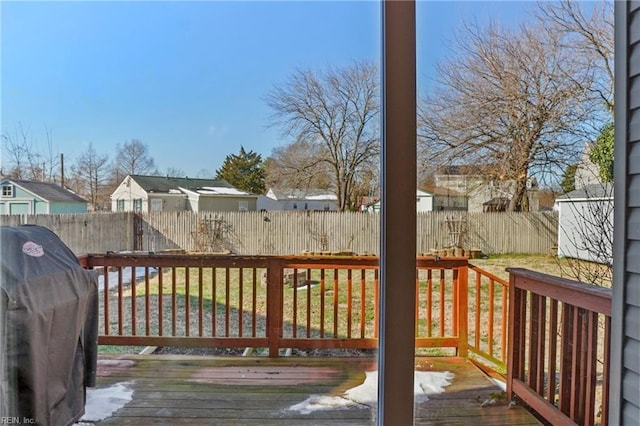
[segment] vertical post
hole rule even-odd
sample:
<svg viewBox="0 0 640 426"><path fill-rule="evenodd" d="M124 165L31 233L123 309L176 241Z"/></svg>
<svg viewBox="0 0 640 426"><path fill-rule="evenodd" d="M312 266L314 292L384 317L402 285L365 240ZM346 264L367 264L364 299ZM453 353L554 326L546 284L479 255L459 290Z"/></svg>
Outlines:
<svg viewBox="0 0 640 426"><path fill-rule="evenodd" d="M382 5L382 52L381 195L381 220L379 334L378 425L413 425L414 403L415 323L416 219L416 45L415 18L415 1L401 1L383 0Z"/></svg>
<svg viewBox="0 0 640 426"><path fill-rule="evenodd" d="M458 356L467 358L468 354L468 312L469 308L468 303L468 261L466 265L459 269L458 279L458 283L457 287L459 292L458 301L458 351L457 349Z"/></svg>
<svg viewBox="0 0 640 426"><path fill-rule="evenodd" d="M279 344L282 333L282 323L283 275L282 264L279 258L270 258L268 263L267 282L267 336L269 344L269 357L279 357Z"/></svg>

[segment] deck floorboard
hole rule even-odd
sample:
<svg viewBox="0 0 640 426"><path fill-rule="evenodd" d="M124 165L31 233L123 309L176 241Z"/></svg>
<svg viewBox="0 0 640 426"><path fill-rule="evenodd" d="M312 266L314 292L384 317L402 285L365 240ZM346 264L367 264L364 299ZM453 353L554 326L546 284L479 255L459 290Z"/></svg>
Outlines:
<svg viewBox="0 0 640 426"><path fill-rule="evenodd" d="M363 382L366 371L376 370L374 358L320 358L212 357L177 355L100 355L96 390L118 384L126 384L133 392L131 400L108 418L90 423L101 426L114 425L366 425L375 424L375 409L365 405L359 405L314 411L307 414L287 409L314 395L338 396ZM416 405L415 425L526 425L541 424L521 406L509 408L503 400L483 408L483 402L500 393L500 389L468 360L452 357L416 358L416 371L448 371L454 374L452 382L442 393L429 396L428 400Z"/></svg>

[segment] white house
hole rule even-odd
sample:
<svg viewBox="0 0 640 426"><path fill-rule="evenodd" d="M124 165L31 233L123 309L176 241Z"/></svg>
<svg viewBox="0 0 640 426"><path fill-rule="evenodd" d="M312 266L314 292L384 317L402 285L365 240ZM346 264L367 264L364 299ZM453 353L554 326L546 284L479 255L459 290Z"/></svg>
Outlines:
<svg viewBox="0 0 640 426"><path fill-rule="evenodd" d="M334 211L338 210L337 199L336 195L325 190L313 189L302 190L298 189L278 189L270 188L264 196L258 196L257 206L258 210L265 210L269 211L276 210L303 211Z"/></svg>
<svg viewBox="0 0 640 426"><path fill-rule="evenodd" d="M143 212L166 211L255 211L257 204L257 195L244 192L239 190L223 180L201 179L156 176L128 175L111 195L112 211L130 211Z"/></svg>
<svg viewBox="0 0 640 426"><path fill-rule="evenodd" d="M434 193L425 191L418 189L416 192L416 212L427 212L434 211L434 200L435 196ZM366 212L379 212L381 208L381 204L380 200L377 201L366 206Z"/></svg>

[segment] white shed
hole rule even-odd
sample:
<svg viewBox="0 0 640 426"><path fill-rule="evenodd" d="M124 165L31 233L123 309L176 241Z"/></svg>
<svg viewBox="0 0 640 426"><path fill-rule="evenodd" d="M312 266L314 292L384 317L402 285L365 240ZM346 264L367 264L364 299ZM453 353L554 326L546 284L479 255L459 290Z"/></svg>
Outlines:
<svg viewBox="0 0 640 426"><path fill-rule="evenodd" d="M597 183L585 186L558 197L556 203L559 213L558 246L558 256L608 264L612 263L613 231L613 216L614 212L613 193L613 185Z"/></svg>

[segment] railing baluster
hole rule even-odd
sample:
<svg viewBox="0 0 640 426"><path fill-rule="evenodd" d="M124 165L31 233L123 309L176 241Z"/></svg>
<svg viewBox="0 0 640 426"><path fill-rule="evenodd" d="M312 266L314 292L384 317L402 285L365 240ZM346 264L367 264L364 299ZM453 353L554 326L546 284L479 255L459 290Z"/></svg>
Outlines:
<svg viewBox="0 0 640 426"><path fill-rule="evenodd" d="M172 314L171 327L172 325L172 336L177 336L177 311L178 313L177 304L177 278L176 267L173 267L172 270L171 294Z"/></svg>
<svg viewBox="0 0 640 426"><path fill-rule="evenodd" d="M117 271L118 273L118 335L123 335L123 312L124 308L123 303L123 274L122 267L118 267Z"/></svg>
<svg viewBox="0 0 640 426"><path fill-rule="evenodd" d="M334 268L333 290L334 288L333 301L333 336L334 338L338 337L338 325L339 293L339 285L338 270Z"/></svg>
<svg viewBox="0 0 640 426"><path fill-rule="evenodd" d="M230 337L230 269L228 266L225 270L225 316L224 333L224 337Z"/></svg>
<svg viewBox="0 0 640 426"><path fill-rule="evenodd" d="M244 294L243 296L244 278L243 269L241 266L238 270L238 336L241 337L243 336L243 319L244 315L243 308L243 300Z"/></svg>
<svg viewBox="0 0 640 426"><path fill-rule="evenodd" d="M489 303L488 316L488 328L487 332L488 334L487 338L488 342L488 352L492 357L494 354L493 350L494 328L494 305L495 295L494 290L495 282L491 277L489 280L489 290L488 299Z"/></svg>
<svg viewBox="0 0 640 426"><path fill-rule="evenodd" d="M307 338L311 338L311 279L311 271L308 267L306 274L306 282L305 284L307 289L306 294L306 334Z"/></svg>
<svg viewBox="0 0 640 426"><path fill-rule="evenodd" d="M482 300L481 287L481 274L476 269L475 274L475 312L475 332L474 330L475 338L475 347L480 349L480 339L482 331L481 324L481 315L482 309L481 304Z"/></svg>
<svg viewBox="0 0 640 426"><path fill-rule="evenodd" d="M212 298L212 337L217 337L217 275L218 269L214 267L210 269L212 269L212 278L211 282Z"/></svg>
<svg viewBox="0 0 640 426"><path fill-rule="evenodd" d="M432 337L432 317L433 295L433 288L432 271L433 270L429 269L427 275L427 300L426 315L427 337Z"/></svg>
<svg viewBox="0 0 640 426"><path fill-rule="evenodd" d="M164 336L163 329L163 311L164 307L163 302L163 268L158 266L158 336Z"/></svg>
<svg viewBox="0 0 640 426"><path fill-rule="evenodd" d="M257 321L256 323L257 317L257 269L253 267L252 286L252 332L251 336L256 338L257 334Z"/></svg>
<svg viewBox="0 0 640 426"><path fill-rule="evenodd" d="M204 306L203 283L203 270L201 266L198 269L198 336L203 337L204 335Z"/></svg>
<svg viewBox="0 0 640 426"><path fill-rule="evenodd" d="M452 323L453 335L459 336L459 325L458 321L459 319L459 315L458 311L459 309L458 302L460 298L460 286L458 269L456 268L452 270L452 284L453 288L452 307Z"/></svg>
<svg viewBox="0 0 640 426"><path fill-rule="evenodd" d="M366 284L367 286L366 279L366 270L361 268L361 278L360 283L361 289L360 300L361 298L360 323L360 337L363 338L365 337L366 325Z"/></svg>
<svg viewBox="0 0 640 426"><path fill-rule="evenodd" d="M185 299L184 303L185 309L184 311L185 315L185 334L188 338L190 335L190 309L191 311L190 302L190 268L185 266Z"/></svg>
<svg viewBox="0 0 640 426"><path fill-rule="evenodd" d="M131 293L131 298L130 302L131 310L130 314L131 316L131 321L132 335L135 336L137 335L137 321L136 323L137 316L137 312L136 281L136 266L134 265L131 269L131 281L130 285Z"/></svg>
<svg viewBox="0 0 640 426"><path fill-rule="evenodd" d="M103 305L104 313L103 317L104 321L104 329L105 335L110 335L110 326L109 328L110 323L109 298L110 294L109 289L109 271L107 266L104 266L103 271L104 280L103 301L104 299Z"/></svg>
<svg viewBox="0 0 640 426"><path fill-rule="evenodd" d="M445 308L446 304L445 297L445 270L440 268L440 337L445 336Z"/></svg>
<svg viewBox="0 0 640 426"><path fill-rule="evenodd" d="M352 324L352 302L353 298L352 289L352 270L348 268L347 273L347 338L351 338Z"/></svg>
<svg viewBox="0 0 640 426"><path fill-rule="evenodd" d="M150 335L150 294L149 271L149 267L145 265L145 294L144 298L145 302L145 335L148 336Z"/></svg>
<svg viewBox="0 0 640 426"><path fill-rule="evenodd" d="M323 338L325 337L325 270L324 268L320 270L320 332L320 337Z"/></svg>
<svg viewBox="0 0 640 426"><path fill-rule="evenodd" d="M297 278L297 270L295 267L293 270L293 291L292 295L293 299L293 309L292 328L292 332L293 338L297 338L298 310L298 306L297 301L298 303Z"/></svg>

